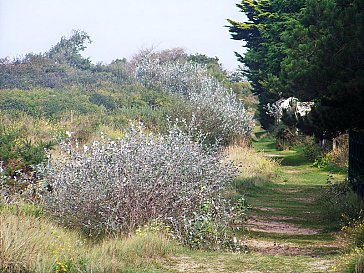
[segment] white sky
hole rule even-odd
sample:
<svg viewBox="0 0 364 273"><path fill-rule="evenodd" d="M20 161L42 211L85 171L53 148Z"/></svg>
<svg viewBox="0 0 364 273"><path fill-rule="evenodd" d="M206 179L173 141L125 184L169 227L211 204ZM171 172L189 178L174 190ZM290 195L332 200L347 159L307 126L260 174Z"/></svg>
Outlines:
<svg viewBox="0 0 364 273"><path fill-rule="evenodd" d="M159 50L176 47L181 47L190 53L201 53L213 57L217 56L226 69L233 70L239 65L233 51L243 52L242 42L231 40L228 28L224 27L227 23L226 18L242 21L245 17L235 5L239 0L133 0L0 0L0 57L19 57L31 52L36 53L47 51L50 47L58 42L62 36L70 36L72 29L80 29L85 31L90 35L93 42L88 48L83 55L90 58L94 62L101 62L108 63L117 58L129 58L143 48L153 47Z"/></svg>

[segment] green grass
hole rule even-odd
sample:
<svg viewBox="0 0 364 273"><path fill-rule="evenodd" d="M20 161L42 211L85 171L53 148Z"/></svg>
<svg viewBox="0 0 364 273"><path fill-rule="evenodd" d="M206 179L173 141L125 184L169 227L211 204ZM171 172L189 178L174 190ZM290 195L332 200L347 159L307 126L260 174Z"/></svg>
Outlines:
<svg viewBox="0 0 364 273"><path fill-rule="evenodd" d="M247 199L254 207L267 207L277 209L269 212L259 212L253 209L252 212L256 214L264 215L268 217L274 215L279 216L292 217L295 219L288 221L294 223L300 223L304 226L325 228L325 223L320 220L324 212L319 200L330 174L325 170L312 167L312 162L309 162L303 155L302 151L298 150L280 151L272 148L273 139L269 137L253 142L253 147L259 151L263 151L267 154L274 155L277 159L281 161L281 171L276 179L263 187L249 187L245 188L243 183L240 187L241 193L246 192ZM345 174L341 173L333 174L333 179L339 181L345 179ZM310 212L310 217L305 217L305 212Z"/></svg>
<svg viewBox="0 0 364 273"><path fill-rule="evenodd" d="M273 138L260 129L257 128L252 146L257 151L280 162L280 169L277 176L269 183L260 184L248 183L243 179L237 180L238 191L246 196L247 201L252 207L249 214L250 218L262 219L267 222L276 222L293 226L302 229L315 230L317 234L306 234L278 233L261 230L249 231L249 239L265 242L274 242L278 244L292 244L304 250L308 250L312 255L316 256L315 260L319 263L333 263L340 256L342 251L341 247L336 241L335 233L331 233L332 225L326 215L326 207L322 205L321 199L330 173L325 169L320 169L313 167L311 162L305 158L302 149L279 151L275 148L275 142ZM273 272L288 272L292 268L273 265L268 266L264 269ZM302 266L300 262L304 261L305 257L297 257L297 264L292 261L294 271L302 271ZM330 178L341 182L345 177L345 172L337 172ZM274 258L284 264L286 257L279 254ZM262 259L260 251L251 253L252 256L257 255L257 259ZM304 267L304 272L320 272L320 270L309 269ZM252 265L251 269L260 271L262 267L257 267Z"/></svg>

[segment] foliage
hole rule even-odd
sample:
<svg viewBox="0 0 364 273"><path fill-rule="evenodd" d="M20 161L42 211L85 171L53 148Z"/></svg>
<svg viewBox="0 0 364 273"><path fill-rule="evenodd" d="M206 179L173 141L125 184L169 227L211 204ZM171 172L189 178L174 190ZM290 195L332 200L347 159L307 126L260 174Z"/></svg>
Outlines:
<svg viewBox="0 0 364 273"><path fill-rule="evenodd" d="M247 221L247 213L248 207L243 197L237 200L234 207L231 207L228 201L220 196L217 196L203 201L200 209L194 212L192 216L183 219L183 224L172 233L173 237L176 237L186 245L194 249L230 250L235 252L243 250L244 248L234 235L234 231L238 231L242 225ZM221 213L221 206L226 207L228 216ZM233 225L235 228L231 228Z"/></svg>
<svg viewBox="0 0 364 273"><path fill-rule="evenodd" d="M70 38L62 37L60 41L47 52L47 57L54 61L54 62L58 64L67 63L69 66L84 69L90 69L91 63L89 59L85 59L81 56L80 52L86 49L85 43L91 43L91 40L89 36L86 32L79 30L73 30Z"/></svg>
<svg viewBox="0 0 364 273"><path fill-rule="evenodd" d="M327 186L326 190L321 199L322 205L326 208L326 217L330 222L333 228L337 229L342 227L350 223L353 219L357 219L362 216L364 206L363 201L353 190L350 185L348 181L333 183L330 176L327 181Z"/></svg>
<svg viewBox="0 0 364 273"><path fill-rule="evenodd" d="M362 0L329 0L321 1L309 0L305 1L301 0L290 1L266 0L254 1L244 0L241 4L237 4L238 8L246 14L248 21L241 23L230 20L230 31L234 39L244 41L248 50L244 57L239 55L239 60L248 67L247 74L256 92L260 94L261 106L272 102L282 95L289 97L294 96L304 101L316 101L312 112L300 122L299 126L305 133L327 138L334 137L348 129L363 128L363 120L356 118L362 115L363 98L362 94L363 84L363 25L364 16ZM267 118L261 110L261 122L266 125Z"/></svg>
<svg viewBox="0 0 364 273"><path fill-rule="evenodd" d="M20 130L14 130L8 129L3 126L0 126L0 163L1 170L0 172L7 176L12 177L18 175L18 172L29 173L33 170L33 166L41 163L46 160L46 150L52 146L52 142L46 143L41 141L34 143L30 140L25 138Z"/></svg>
<svg viewBox="0 0 364 273"><path fill-rule="evenodd" d="M190 234L195 227L186 225L193 219L202 212L201 208L205 201L213 202L211 218L211 225L216 225L218 232L223 236L203 236L204 246L213 248L219 245L223 245L228 238L224 237L225 232L229 232L229 224L233 219L234 212L223 198L217 198L220 193L229 186L234 175L234 169L228 162L222 163L220 154L216 151L206 151L201 143L195 143L190 140L190 136L184 133L175 125L170 128L167 135L149 134L141 127L132 127L129 132L125 133L123 138L116 141L110 141L102 139L80 149L69 143L62 143L65 152L59 160L54 160L43 169L44 185L50 187L51 192L44 195L44 210L52 214L54 218L67 226L74 227L80 227L94 234L105 232L119 232L125 234L131 233L136 229L154 220L159 220L171 226L173 234L180 240L184 242L188 241L185 235Z"/></svg>
<svg viewBox="0 0 364 273"><path fill-rule="evenodd" d="M281 151L283 150L287 150L291 149L298 144L300 140L300 136L297 133L296 129L283 125L277 127L275 131L276 131L275 136L276 134L276 145L277 149Z"/></svg>
<svg viewBox="0 0 364 273"><path fill-rule="evenodd" d="M324 153L323 148L322 149L318 143L317 143L315 138L307 136L303 138L302 146L303 150L303 153L306 158L312 162L319 158L323 158L322 157Z"/></svg>
<svg viewBox="0 0 364 273"><path fill-rule="evenodd" d="M185 109L181 109L180 115L190 121L194 115L197 128L207 135L211 143L219 140L223 143L228 143L233 139L240 136L249 136L253 126L252 114L247 111L243 105L237 101L236 96L215 79L209 75L205 67L192 62L162 62L152 56L146 55L138 64L135 71L136 79L145 85L151 87L155 86L184 98Z"/></svg>
<svg viewBox="0 0 364 273"><path fill-rule="evenodd" d="M331 172L347 172L348 164L348 135L342 135L332 141L336 143L335 145L330 145L333 143L329 142L329 146L334 146L333 148L329 147L323 147L318 144L315 137L303 136L300 137L301 143L298 144L299 148L303 150L304 155L309 161L313 162L313 166L319 168L324 168Z"/></svg>
<svg viewBox="0 0 364 273"><path fill-rule="evenodd" d="M12 214L20 216L31 217L38 218L42 216L43 212L42 208L39 204L35 204L23 202L15 202L11 204L7 204L0 201L0 214Z"/></svg>
<svg viewBox="0 0 364 273"><path fill-rule="evenodd" d="M94 64L87 58L83 58L80 52L86 48L86 43L91 43L90 37L84 31L74 30L69 38L64 37L47 52L36 54L30 53L21 58L11 60L7 58L0 59L0 89L30 89L38 87L57 88L57 89L76 86L88 90L93 90L101 86L114 87L118 85L130 82L130 74L127 63L122 60L115 60L110 65Z"/></svg>
<svg viewBox="0 0 364 273"><path fill-rule="evenodd" d="M165 127L164 122L168 116L171 116L173 112L173 106L179 103L177 98L165 92L143 88L139 85L134 84L125 86L125 89L109 90L99 90L91 92L85 92L81 89L61 90L39 88L26 91L20 90L1 90L0 95L0 109L2 116L2 121L11 124L17 124L16 127L26 127L28 132L23 134L33 138L38 135L42 134L42 136L36 137L38 140L45 139L49 140L49 134L51 140L54 135L59 135L61 131L65 132L66 130L74 132L74 136L83 142L89 141L102 127L108 131L119 131L127 126L130 120L143 121L147 127L155 130L159 130ZM46 133L43 126L50 130ZM38 126L32 127L31 122ZM37 125L43 123L42 127ZM73 102L77 100L77 105ZM54 127L58 127L57 131Z"/></svg>
<svg viewBox="0 0 364 273"><path fill-rule="evenodd" d="M356 219L354 219L342 228L344 232L344 236L350 241L354 248L355 247L364 248L364 225L363 221L362 216L358 216L360 217Z"/></svg>
<svg viewBox="0 0 364 273"><path fill-rule="evenodd" d="M362 52L363 23L364 17L363 2L359 0L341 1L329 0L325 1L308 1L300 16L299 22L293 30L284 34L288 47L286 60L284 62L283 76L289 79L291 84L287 87L295 91L299 97L308 100L316 99L318 102L311 117L312 131L319 132L329 131L334 137L339 132L343 132L347 129L363 127L363 122L356 117L361 115L363 99L362 93L363 85L363 70L364 56ZM292 38L300 36L299 40Z"/></svg>
<svg viewBox="0 0 364 273"><path fill-rule="evenodd" d="M19 110L34 117L43 116L52 119L56 119L66 112L72 112L82 114L87 114L97 112L101 112L100 109L96 105L89 102L89 95L76 90L59 91L52 89L34 89L24 92L25 90L13 89L11 90L1 90L0 95L1 100L0 105L0 110ZM76 100L78 103L74 104Z"/></svg>
<svg viewBox="0 0 364 273"><path fill-rule="evenodd" d="M187 61L193 62L201 65L205 67L206 67L208 73L213 77L219 81L223 83L227 83L228 82L228 78L227 71L223 70L222 66L219 62L219 60L216 56L215 58L209 57L203 54L199 54L195 53L197 54L190 55L187 57Z"/></svg>
<svg viewBox="0 0 364 273"><path fill-rule="evenodd" d="M329 151L325 156L328 160L332 166L332 168L340 169L346 171L348 167L348 161L349 147L348 134L343 134L333 140L336 144L332 151Z"/></svg>
<svg viewBox="0 0 364 273"><path fill-rule="evenodd" d="M96 74L90 70L82 70L71 66L66 63L55 63L55 61L42 54L27 54L24 58L12 60L4 59L0 59L0 89L11 89L16 88L25 90L38 87L55 88L63 88L67 86L81 86L85 88L89 88L98 84L103 78L101 74Z"/></svg>
<svg viewBox="0 0 364 273"><path fill-rule="evenodd" d="M279 79L281 68L281 63L285 56L284 45L281 39L281 33L286 30L291 28L292 23L297 13L303 5L304 0L285 1L275 0L262 0L256 1L244 0L235 5L246 15L247 19L245 22L239 22L232 20L227 20L230 23L229 30L234 40L242 40L245 44L247 51L243 56L236 52L239 61L246 65L244 71L247 77L251 82L255 93L259 94L260 104L260 122L264 128L269 129L274 122L272 117L268 116L264 110L264 106L268 103L272 103L278 100L281 95L281 84Z"/></svg>
<svg viewBox="0 0 364 273"><path fill-rule="evenodd" d="M206 143L227 143L236 138L249 136L252 126L252 115L239 101L249 94L247 83L231 83L217 59L198 54L190 55L179 49L166 50L158 53L148 52L148 62L159 61L153 68L160 80L148 79L141 84L134 74L144 66L145 55L140 54L131 60L119 59L109 64L93 64L80 54L91 40L84 31L74 31L70 37L64 37L46 53L28 54L24 57L12 60L4 59L0 60L0 118L5 130L1 135L0 150L1 171L0 184L1 196L9 202L19 195L24 196L31 192L33 198L42 195L46 212L66 226L80 228L93 235L108 233L132 234L139 226L148 225L152 220L160 221L172 230L170 234L185 244L195 248L231 249L238 250L240 243L232 241L233 227L245 220L245 206L243 201L233 206L223 195L234 175L234 169L231 164L225 161L215 145L207 147ZM52 265L52 271L71 271L76 266L72 261L59 258ZM145 129L135 128L126 133L125 128L130 120L145 123ZM48 165L35 172L33 166L45 160L46 156L53 157ZM181 130L175 127L170 128L167 121L168 117L179 118ZM47 155L45 149L50 147L50 143L62 143ZM113 140L100 139L94 135L102 131ZM41 178L45 187L40 190L34 182ZM9 160L17 167L16 181L13 177L15 173ZM62 142L67 135L71 137L68 143ZM14 182L22 184L23 188L14 187Z"/></svg>
<svg viewBox="0 0 364 273"><path fill-rule="evenodd" d="M364 248L364 225L362 215L360 215L358 219L354 219L342 228L343 234L343 238L349 242L350 246L350 252L343 257L341 262L342 272L351 272L360 273L364 272L364 256L363 252Z"/></svg>
<svg viewBox="0 0 364 273"><path fill-rule="evenodd" d="M239 179L243 182L242 186L246 187L253 186L259 186L263 185L267 183L271 183L277 176L280 170L279 163L275 160L271 158L264 156L264 154L258 153L246 144L242 144L238 145L232 145L228 146L225 150L226 157L234 162L238 167L238 175L235 180L235 182L239 188Z"/></svg>

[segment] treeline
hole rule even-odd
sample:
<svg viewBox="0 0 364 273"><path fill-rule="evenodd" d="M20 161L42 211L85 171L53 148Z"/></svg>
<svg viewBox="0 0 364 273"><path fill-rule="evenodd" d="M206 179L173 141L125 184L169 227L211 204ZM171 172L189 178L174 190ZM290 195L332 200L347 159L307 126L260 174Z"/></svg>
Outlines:
<svg viewBox="0 0 364 273"><path fill-rule="evenodd" d="M62 37L60 41L49 50L43 53L29 53L24 56L13 59L5 58L0 59L0 89L20 89L25 90L37 87L42 87L59 89L73 86L84 89L94 90L98 88L120 88L120 85L130 84L134 82L134 72L135 68L142 59L149 55L153 55L163 63L170 62L191 62L199 64L206 67L210 75L216 78L238 93L245 92L246 95L250 87L248 83L239 72L229 72L223 69L217 57L209 57L203 54L188 54L181 48L166 49L159 52L149 49L142 50L138 52L129 60L125 58L117 59L108 64L101 63L93 64L89 58L84 58L81 54L92 41L86 32L79 30L74 30L70 37Z"/></svg>
<svg viewBox="0 0 364 273"><path fill-rule="evenodd" d="M364 129L364 98L363 94L364 86L364 0L356 0L244 0L236 6L247 15L248 20L244 22L229 20L230 24L229 29L234 40L243 40L248 50L244 56L237 54L241 62L246 65L246 74L260 98L260 107L261 123L268 128L273 122L272 118L266 114L265 106L283 97L296 97L302 101L311 101L315 103L313 109L310 114L300 120L297 125L304 133L313 134L321 138L335 137L349 129Z"/></svg>
<svg viewBox="0 0 364 273"><path fill-rule="evenodd" d="M108 64L101 63L93 64L89 58L84 58L81 54L91 40L85 31L75 30L70 37L64 37L47 52L35 54L31 53L19 58L13 59L6 58L0 59L0 110L7 111L17 111L35 117L41 116L54 119L61 119L65 113L71 111L75 114L86 114L103 111L108 113L117 111L132 112L141 114L146 111L157 110L175 103L170 93L156 84L144 84L137 80L136 71L141 64L143 60L149 59L158 60L158 65L164 65L170 63L189 64L195 64L208 74L203 76L216 79L223 87L231 91L249 107L254 106L255 101L250 92L250 85L239 72L229 72L223 69L217 57L213 58L202 54L187 54L182 48L169 49L158 52L151 50L143 50L137 53L129 60L125 59L117 59ZM146 121L153 115L149 112L146 116L126 115L125 119ZM147 123L152 127L156 125ZM77 100L77 104L72 103Z"/></svg>

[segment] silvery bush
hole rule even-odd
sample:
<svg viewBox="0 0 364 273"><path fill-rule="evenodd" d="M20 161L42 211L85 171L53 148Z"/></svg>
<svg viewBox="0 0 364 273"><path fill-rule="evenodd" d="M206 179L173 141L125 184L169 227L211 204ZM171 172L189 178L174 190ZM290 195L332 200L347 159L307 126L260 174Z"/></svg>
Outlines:
<svg viewBox="0 0 364 273"><path fill-rule="evenodd" d="M248 136L251 132L254 125L252 113L247 110L241 102L237 100L236 95L230 90L226 88L216 79L208 74L206 67L196 63L185 61L173 61L175 62L160 61L157 55L150 54L146 54L144 58L140 58L135 69L135 76L137 80L149 88L153 87L157 87L181 97L184 100L185 108L191 110L196 118L196 123L199 129L208 135L209 139L217 139L224 143L229 143L234 137Z"/></svg>
<svg viewBox="0 0 364 273"><path fill-rule="evenodd" d="M133 126L117 141L108 140L104 137L90 145L80 147L71 141L62 143L63 154L40 169L43 179L45 191L43 195L44 210L52 215L63 224L70 227L80 227L92 233L109 232L119 232L123 234L129 234L152 221L157 221L169 227L172 235L181 241L192 246L215 246L226 242L232 237L227 235L231 230L230 226L237 213L221 195L230 185L235 173L235 167L224 159L218 149L206 149L201 140L196 142L176 125L171 125L166 135L149 133L141 126Z"/></svg>

